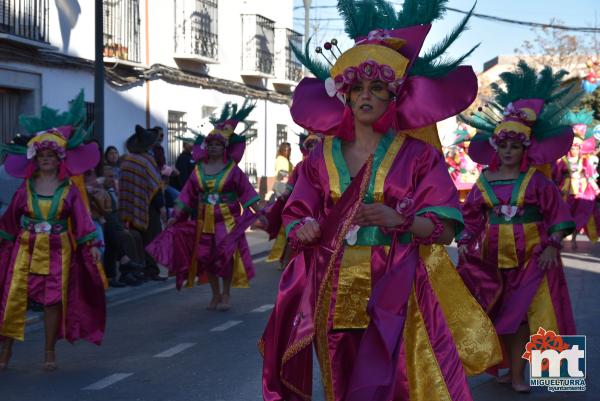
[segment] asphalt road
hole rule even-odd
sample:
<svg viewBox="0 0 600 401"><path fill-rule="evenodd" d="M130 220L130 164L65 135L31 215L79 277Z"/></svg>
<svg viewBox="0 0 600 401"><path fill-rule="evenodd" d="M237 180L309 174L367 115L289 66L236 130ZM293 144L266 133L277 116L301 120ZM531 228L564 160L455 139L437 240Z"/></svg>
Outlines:
<svg viewBox="0 0 600 401"><path fill-rule="evenodd" d="M232 401L261 400L261 359L255 345L265 325L272 306L280 273L273 264L266 264L263 257L256 260L256 276L249 289L237 289L232 292L233 308L227 312L217 312L204 310L210 299L209 287L203 286L176 292L173 280L161 283L147 283L140 287L114 291L109 298L107 331L103 345L99 347L81 342L73 346L63 341L57 345L58 371L50 373L42 371L43 349L43 330L40 322L29 323L25 342L15 344L13 356L9 370L0 373L0 401L138 400L149 401L181 400ZM588 390L584 393L552 393L537 387L529 396L515 395L509 387L496 384L490 376L484 375L469 379L475 401L499 401L521 399L536 400L600 400L600 387L594 381L600 358L599 310L597 296L600 286L600 247L582 243L577 253L566 252L564 260L579 332L587 335L587 375ZM319 380L315 377L315 401L322 400ZM250 242L254 251L261 246ZM450 253L455 256L455 248L450 248Z"/></svg>

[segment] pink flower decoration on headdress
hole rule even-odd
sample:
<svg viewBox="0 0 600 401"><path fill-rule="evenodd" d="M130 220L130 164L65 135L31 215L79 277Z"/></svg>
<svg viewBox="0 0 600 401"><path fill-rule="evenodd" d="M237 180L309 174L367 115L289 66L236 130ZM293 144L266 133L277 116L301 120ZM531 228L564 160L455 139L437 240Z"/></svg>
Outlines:
<svg viewBox="0 0 600 401"><path fill-rule="evenodd" d="M383 81L383 82L390 83L394 81L395 79L395 72L390 66L386 65L380 65L379 68L379 79Z"/></svg>
<svg viewBox="0 0 600 401"><path fill-rule="evenodd" d="M350 85L354 83L358 78L358 70L353 67L349 67L344 70L343 75L343 81L348 85Z"/></svg>
<svg viewBox="0 0 600 401"><path fill-rule="evenodd" d="M388 30L382 29L376 29L371 31L368 34L368 40L372 41L379 40L384 40L392 37L390 35Z"/></svg>
<svg viewBox="0 0 600 401"><path fill-rule="evenodd" d="M512 102L508 104L503 112L503 115L510 118L514 118L520 120L525 124L531 123L529 122L528 116L524 111L520 109L516 109L513 103Z"/></svg>
<svg viewBox="0 0 600 401"><path fill-rule="evenodd" d="M361 79L372 80L376 79L379 74L379 64L373 60L369 60L364 62L359 65L359 75Z"/></svg>

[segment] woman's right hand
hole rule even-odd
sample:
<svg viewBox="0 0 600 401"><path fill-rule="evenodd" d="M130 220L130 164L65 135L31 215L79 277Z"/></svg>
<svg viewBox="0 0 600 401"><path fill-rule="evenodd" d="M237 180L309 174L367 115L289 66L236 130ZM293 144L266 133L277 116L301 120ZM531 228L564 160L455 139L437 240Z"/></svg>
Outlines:
<svg viewBox="0 0 600 401"><path fill-rule="evenodd" d="M318 240L321 234L319 225L315 220L311 220L305 222L296 232L296 236L301 243L305 244L310 244Z"/></svg>
<svg viewBox="0 0 600 401"><path fill-rule="evenodd" d="M459 259L463 261L465 260L467 252L468 252L468 246L465 244L458 246L458 251Z"/></svg>

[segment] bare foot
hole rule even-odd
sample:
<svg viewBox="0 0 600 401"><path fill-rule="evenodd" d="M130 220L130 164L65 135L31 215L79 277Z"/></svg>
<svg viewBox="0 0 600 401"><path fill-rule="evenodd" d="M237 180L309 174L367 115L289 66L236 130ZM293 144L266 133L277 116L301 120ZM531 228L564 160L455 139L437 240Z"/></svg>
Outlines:
<svg viewBox="0 0 600 401"><path fill-rule="evenodd" d="M222 302L217 307L218 310L223 311L227 311L231 308L230 299L230 295L228 294L223 294L222 297Z"/></svg>
<svg viewBox="0 0 600 401"><path fill-rule="evenodd" d="M512 376L510 371L504 375L500 376L496 378L496 382L502 384L511 384L512 382Z"/></svg>
<svg viewBox="0 0 600 401"><path fill-rule="evenodd" d="M12 350L10 349L3 349L1 353L0 354L0 371L6 370L8 368L8 364L12 355Z"/></svg>
<svg viewBox="0 0 600 401"><path fill-rule="evenodd" d="M211 300L211 301L207 307L205 308L208 310L216 310L217 308L217 307L221 301L221 296L219 295L214 295Z"/></svg>
<svg viewBox="0 0 600 401"><path fill-rule="evenodd" d="M43 365L43 370L48 372L50 371L54 371L58 369L56 362L56 360L55 351L51 350L53 351L45 351L45 361Z"/></svg>

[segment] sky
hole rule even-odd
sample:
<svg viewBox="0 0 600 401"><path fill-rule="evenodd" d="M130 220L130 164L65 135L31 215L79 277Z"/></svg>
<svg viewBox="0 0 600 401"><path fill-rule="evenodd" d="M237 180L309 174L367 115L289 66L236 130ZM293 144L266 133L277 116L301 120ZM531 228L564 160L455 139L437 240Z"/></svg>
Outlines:
<svg viewBox="0 0 600 401"><path fill-rule="evenodd" d="M474 12L517 20L547 23L553 18L561 20L566 26L600 27L600 0L479 0ZM515 49L520 47L525 39L532 40L537 35L529 27L490 21L472 17L467 31L458 39L448 52L449 57L455 57L464 53L477 43L482 44L467 61L477 71L481 71L485 62L499 55L513 55ZM335 7L330 8L311 8L311 31L317 25L319 29L313 40L314 46L335 37L342 43L341 49L343 50L351 46L353 42L349 40L343 30L343 24ZM425 49L442 38L459 22L464 14L448 11L443 19L434 22L432 29L424 46ZM304 34L304 15L303 0L294 0L294 12L295 30ZM448 0L448 7L464 10L470 9L474 2L473 0ZM336 6L337 0L312 0L311 6ZM400 4L402 0L392 0L392 3ZM600 42L600 33L597 38Z"/></svg>

